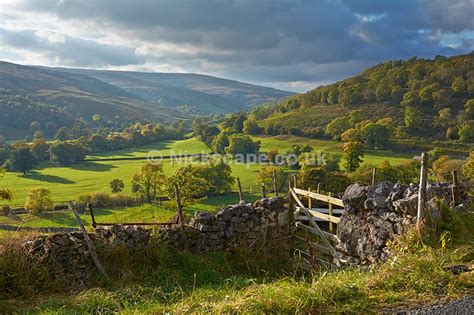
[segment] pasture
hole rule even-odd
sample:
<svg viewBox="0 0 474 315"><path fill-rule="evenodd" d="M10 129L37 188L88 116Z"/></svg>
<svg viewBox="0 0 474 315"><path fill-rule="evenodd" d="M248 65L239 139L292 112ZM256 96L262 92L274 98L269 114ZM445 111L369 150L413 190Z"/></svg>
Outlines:
<svg viewBox="0 0 474 315"><path fill-rule="evenodd" d="M114 178L122 179L125 183L125 193L130 194L130 181L132 174L137 171L144 160L106 160L113 159L136 157L141 157L145 159L149 151L154 150L159 151L162 156L168 156L172 153L177 154L192 154L210 151L201 141L193 138L182 140L166 141L133 149L107 152L88 157L88 159L93 159L65 167L56 167L49 163L44 163L37 169L25 174L8 172L0 182L0 186L10 188L14 193L14 199L11 205L16 206L23 205L28 191L35 187L41 186L51 190L53 199L56 203L63 203L76 198L80 195L96 191L109 191L109 182ZM294 144L307 144L325 152L341 154L342 144L334 141L310 139L290 136L277 136L275 137L253 137L262 142L261 151L265 152L273 147L277 147L281 152L285 152ZM256 173L261 169L262 165L254 164L233 164L231 165L233 177L240 177L244 191L258 192L258 188L255 182ZM391 151L370 151L365 154L364 161L376 165L386 160L396 164L405 159L410 159L410 155L399 154ZM168 159L164 159L164 170L167 175L171 174L178 168L189 162L175 161ZM191 163L200 163L195 160Z"/></svg>

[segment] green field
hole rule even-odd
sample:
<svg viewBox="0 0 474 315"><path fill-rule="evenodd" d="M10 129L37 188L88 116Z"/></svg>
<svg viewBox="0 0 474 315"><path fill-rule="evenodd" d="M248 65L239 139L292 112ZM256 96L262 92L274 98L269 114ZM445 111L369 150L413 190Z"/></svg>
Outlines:
<svg viewBox="0 0 474 315"><path fill-rule="evenodd" d="M41 186L50 189L55 202L62 203L75 199L79 195L96 191L109 191L109 182L116 177L125 181L125 193L130 193L130 181L132 174L136 172L144 161L138 160L119 160L107 161L108 158L146 157L150 150L159 150L162 156L167 156L171 153L180 154L192 154L210 151L201 141L193 138L183 140L167 141L160 143L127 150L115 151L94 156L104 160L82 162L66 167L55 167L49 163L45 163L35 170L25 175L20 173L7 173L4 178L0 180L0 186L9 188L13 191L15 196L12 205L17 206L23 205L28 191L35 187ZM278 147L281 153L287 151L292 144L301 143L310 144L318 150L333 153L341 153L341 143L333 141L311 139L289 136L278 136L276 137L253 137L262 142L261 150L266 151L272 147ZM233 177L240 177L244 190L256 192L255 177L262 165L253 164L249 165L241 164L231 164ZM394 164L411 157L408 155L400 154L390 151L366 152L364 161L376 165L388 159ZM164 171L168 175L187 162L181 162L164 159Z"/></svg>

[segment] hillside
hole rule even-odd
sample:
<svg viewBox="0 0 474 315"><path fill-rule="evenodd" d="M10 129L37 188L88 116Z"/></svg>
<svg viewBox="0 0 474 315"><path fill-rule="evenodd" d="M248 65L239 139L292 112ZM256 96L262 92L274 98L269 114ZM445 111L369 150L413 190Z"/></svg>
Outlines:
<svg viewBox="0 0 474 315"><path fill-rule="evenodd" d="M289 92L210 76L190 73L153 73L122 71L92 70L85 69L51 68L56 71L83 74L97 79L119 88L147 102L195 114L224 113L234 112L247 109L257 105L275 101L293 94Z"/></svg>
<svg viewBox="0 0 474 315"><path fill-rule="evenodd" d="M166 121L189 118L188 115L142 100L123 90L107 83L85 75L54 71L49 69L18 65L4 62L0 62L0 78L2 90L0 100L0 120L2 124L1 131L6 137L17 133L10 130L15 129L19 132L28 132L28 127L32 121L53 122L57 125L65 126L75 120L90 121L92 116L96 114L101 115L104 120L125 121L145 120ZM51 117L42 115L40 111L54 112L61 117Z"/></svg>
<svg viewBox="0 0 474 315"><path fill-rule="evenodd" d="M441 140L459 141L469 143L473 142L474 126L474 53L447 58L439 56L432 60L412 58L405 61L389 61L369 68L358 75L326 86L322 86L303 94L292 97L280 102L255 109L253 113L268 134L301 134L309 136L322 135L328 123L336 117L346 117L355 110L360 110L360 121L369 120L374 122L383 118L391 118L390 124L394 127L396 136L400 138L423 137Z"/></svg>

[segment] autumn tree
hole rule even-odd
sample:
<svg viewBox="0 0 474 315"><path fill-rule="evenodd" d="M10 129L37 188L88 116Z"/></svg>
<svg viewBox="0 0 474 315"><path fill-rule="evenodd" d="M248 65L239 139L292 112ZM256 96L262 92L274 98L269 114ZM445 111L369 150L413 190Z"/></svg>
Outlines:
<svg viewBox="0 0 474 315"><path fill-rule="evenodd" d="M26 210L33 213L38 213L54 209L54 203L51 197L51 193L48 189L41 187L37 187L30 190L27 196L25 207Z"/></svg>
<svg viewBox="0 0 474 315"><path fill-rule="evenodd" d="M364 156L362 143L358 142L346 142L343 146L343 151L344 167L350 172L352 172L356 170L360 165L362 161L361 157L363 157Z"/></svg>
<svg viewBox="0 0 474 315"><path fill-rule="evenodd" d="M175 189L178 189L181 204L183 208L193 203L202 198L209 189L209 185L206 180L198 175L195 168L190 164L176 170L173 175L167 178L164 187L164 193L172 203L176 205L176 200Z"/></svg>

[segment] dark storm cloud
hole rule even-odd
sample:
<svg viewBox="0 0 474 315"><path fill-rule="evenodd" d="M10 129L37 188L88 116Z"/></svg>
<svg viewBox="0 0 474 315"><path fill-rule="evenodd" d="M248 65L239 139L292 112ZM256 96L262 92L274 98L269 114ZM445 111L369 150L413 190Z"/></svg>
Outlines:
<svg viewBox="0 0 474 315"><path fill-rule="evenodd" d="M472 0L454 0L450 1L434 0L388 0L382 1L354 0L322 0L314 1L292 0L270 1L240 0L225 1L219 0L164 0L160 1L142 0L63 1L51 0L38 1L26 0L16 6L20 12L40 12L52 14L63 21L83 21L94 24L101 30L122 36L128 39L152 45L145 53L134 52L130 45L102 45L90 40L67 37L64 43L48 44L32 44L35 49L48 51L58 57L71 60L78 66L105 65L137 65L145 63L166 64L174 65L188 70L221 75L232 78L262 82L321 81L335 80L354 74L368 65L389 59L399 59L413 56L432 57L438 54L449 55L468 52L473 49L474 5ZM191 46L190 53L170 50L157 54L161 48L152 46L162 42L184 47ZM17 38L10 38L7 44L15 47L29 40L19 33ZM453 35L459 39L449 47L440 44L445 37Z"/></svg>

